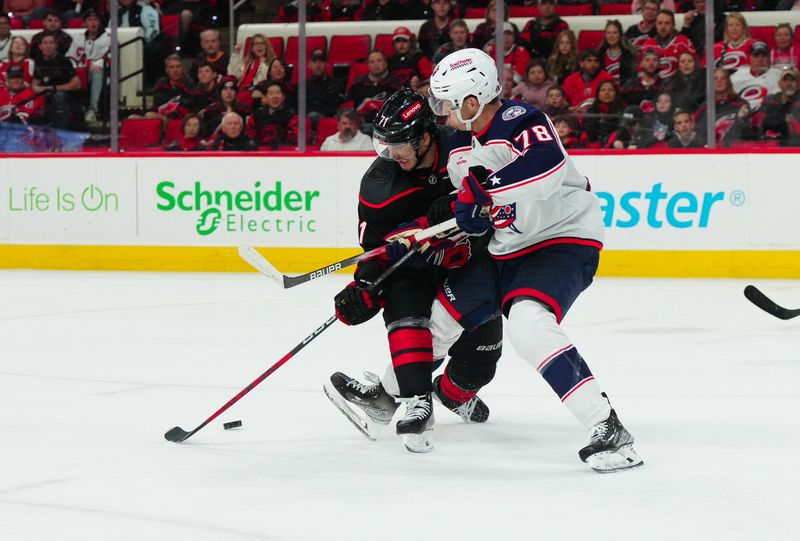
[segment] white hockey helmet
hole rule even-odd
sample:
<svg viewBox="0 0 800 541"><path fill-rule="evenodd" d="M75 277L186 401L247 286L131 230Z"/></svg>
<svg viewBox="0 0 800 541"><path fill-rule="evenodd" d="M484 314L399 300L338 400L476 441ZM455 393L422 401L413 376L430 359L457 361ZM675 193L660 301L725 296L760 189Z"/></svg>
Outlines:
<svg viewBox="0 0 800 541"><path fill-rule="evenodd" d="M451 111L455 111L457 118L466 125L467 130L471 130L471 125L483 111L484 105L495 99L503 90L498 78L495 60L484 52L474 48L468 48L451 53L439 62L430 79L429 102L435 114L439 116L447 116ZM461 115L461 107L464 101L469 96L474 96L480 104L477 113L470 119L463 119Z"/></svg>

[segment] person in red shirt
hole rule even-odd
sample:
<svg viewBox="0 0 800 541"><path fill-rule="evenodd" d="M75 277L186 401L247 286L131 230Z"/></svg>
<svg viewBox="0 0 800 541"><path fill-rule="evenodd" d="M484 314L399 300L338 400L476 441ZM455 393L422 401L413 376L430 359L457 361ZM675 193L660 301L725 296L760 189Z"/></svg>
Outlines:
<svg viewBox="0 0 800 541"><path fill-rule="evenodd" d="M40 95L36 98L33 91L25 82L22 68L18 66L11 66L6 73L5 87L0 88L0 118L10 122L20 122L25 124L38 121L44 114L44 96Z"/></svg>
<svg viewBox="0 0 800 541"><path fill-rule="evenodd" d="M604 81L614 79L611 75L601 69L597 51L592 49L586 49L579 55L579 70L566 78L563 85L565 95L573 111L583 110L589 107L594 100L599 85Z"/></svg>
<svg viewBox="0 0 800 541"><path fill-rule="evenodd" d="M183 118L180 136L165 147L165 150L174 151L186 151L201 150L203 142L200 137L200 119L198 115L192 113Z"/></svg>
<svg viewBox="0 0 800 541"><path fill-rule="evenodd" d="M666 81L676 73L678 66L678 59L682 53L687 52L694 54L695 50L690 40L684 35L678 33L675 28L675 21L674 12L667 10L660 10L656 19L656 36L648 39L641 45L640 52L654 50L658 52L660 65L659 72L659 77Z"/></svg>
<svg viewBox="0 0 800 541"><path fill-rule="evenodd" d="M750 64L750 51L756 40L750 37L749 27L744 17L738 12L730 12L725 19L725 31L723 41L715 43L714 54L716 67L721 67L727 70L735 70L743 66Z"/></svg>

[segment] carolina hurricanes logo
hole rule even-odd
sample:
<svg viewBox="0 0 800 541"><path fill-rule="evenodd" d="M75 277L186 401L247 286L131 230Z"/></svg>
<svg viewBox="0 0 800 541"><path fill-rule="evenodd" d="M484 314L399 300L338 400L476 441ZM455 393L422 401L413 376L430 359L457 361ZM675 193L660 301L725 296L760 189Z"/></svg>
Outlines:
<svg viewBox="0 0 800 541"><path fill-rule="evenodd" d="M677 71L678 61L677 57L662 57L660 60L659 77L663 79L669 78Z"/></svg>
<svg viewBox="0 0 800 541"><path fill-rule="evenodd" d="M418 101L413 104L406 109L401 113L401 116L404 121L407 121L418 112L422 109L422 103Z"/></svg>
<svg viewBox="0 0 800 541"><path fill-rule="evenodd" d="M733 70L749 63L748 58L746 53L742 51L730 51L723 53L721 59L717 63L722 65L718 66L728 70Z"/></svg>
<svg viewBox="0 0 800 541"><path fill-rule="evenodd" d="M745 87L740 93L740 97L745 100L751 103L755 102L756 104L760 104L767 95L767 89L760 85L756 84Z"/></svg>
<svg viewBox="0 0 800 541"><path fill-rule="evenodd" d="M516 219L516 202L508 204L492 207L490 214L492 218L494 228L499 229L508 228L517 233L522 234L513 224Z"/></svg>
<svg viewBox="0 0 800 541"><path fill-rule="evenodd" d="M716 135L718 140L721 140L727 133L734 124L736 119L736 113L730 113L725 115L724 115L717 120L715 124L715 129Z"/></svg>

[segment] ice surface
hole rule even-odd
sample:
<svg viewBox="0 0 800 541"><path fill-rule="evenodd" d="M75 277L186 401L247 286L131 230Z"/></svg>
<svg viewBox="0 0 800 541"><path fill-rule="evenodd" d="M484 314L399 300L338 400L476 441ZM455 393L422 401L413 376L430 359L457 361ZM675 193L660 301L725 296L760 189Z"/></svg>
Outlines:
<svg viewBox="0 0 800 541"><path fill-rule="evenodd" d="M796 539L800 520L796 509L800 354L800 319L782 322L757 309L741 296L745 281L599 279L574 307L564 324L633 435L646 464L637 470L611 475L593 474L576 456L587 437L536 372L507 346L495 381L481 393L493 412L487 425L467 425L437 404L436 450L424 456L408 453L390 429L376 443L365 440L330 403L320 389L325 378L336 369L355 376L365 369L381 373L389 355L379 317L356 329L336 324L222 416L183 444L168 443L162 434L176 424L190 431L317 327L332 313L332 296L347 280L340 275L285 291L257 274L154 274L5 271L0 273L0 530L1 540L345 540L547 540ZM800 307L799 282L754 281L781 305ZM242 419L241 430L224 431L221 422Z"/></svg>

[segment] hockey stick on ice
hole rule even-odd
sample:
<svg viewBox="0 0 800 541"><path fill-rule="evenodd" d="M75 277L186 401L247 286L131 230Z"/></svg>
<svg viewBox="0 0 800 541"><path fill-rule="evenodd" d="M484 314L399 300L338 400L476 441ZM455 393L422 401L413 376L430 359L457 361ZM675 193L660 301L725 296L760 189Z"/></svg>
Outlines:
<svg viewBox="0 0 800 541"><path fill-rule="evenodd" d="M776 317L783 320L788 320L800 315L800 309L788 309L780 306L773 301L757 288L752 285L748 285L744 290L744 296L759 308Z"/></svg>
<svg viewBox="0 0 800 541"><path fill-rule="evenodd" d="M239 246L238 251L241 257L258 271L275 281L284 288L290 288L323 277L364 260L377 257L385 253L386 245L374 249L331 264L311 272L297 275L287 275L282 273L277 269L260 253L250 246ZM454 218L418 232L411 241L421 241L452 230L457 228Z"/></svg>
<svg viewBox="0 0 800 541"><path fill-rule="evenodd" d="M338 319L334 314L278 361L269 368L193 430L187 432L181 428L176 426L165 433L164 437L170 442L181 443L189 438L219 416L253 389L332 325ZM390 275L417 251L420 246L418 241L413 243L407 253L390 267L374 281L368 290L373 291Z"/></svg>

